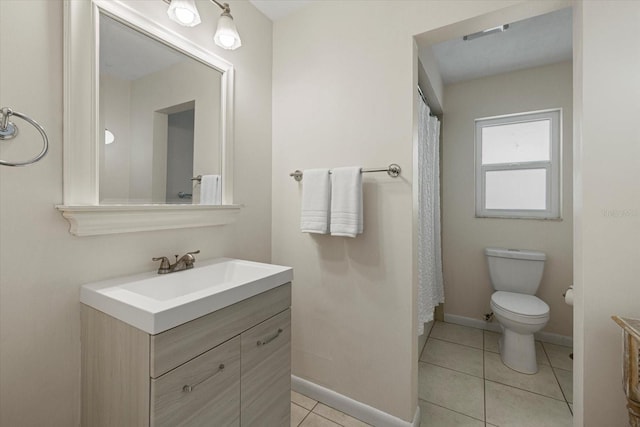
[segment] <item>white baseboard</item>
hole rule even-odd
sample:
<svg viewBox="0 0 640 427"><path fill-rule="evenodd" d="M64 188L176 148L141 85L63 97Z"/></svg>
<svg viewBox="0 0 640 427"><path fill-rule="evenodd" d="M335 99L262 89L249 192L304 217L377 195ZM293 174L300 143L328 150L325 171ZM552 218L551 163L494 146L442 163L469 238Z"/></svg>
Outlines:
<svg viewBox="0 0 640 427"><path fill-rule="evenodd" d="M449 314L445 314L444 317L445 322L487 330L495 332L501 332L500 326L497 321L489 322L479 319ZM539 332L534 335L537 340L553 344L572 347L573 345L573 339L572 337L546 332Z"/></svg>
<svg viewBox="0 0 640 427"><path fill-rule="evenodd" d="M424 323L424 331L422 335L419 335L418 340L418 358L419 358L425 345L432 328L434 324L434 320Z"/></svg>
<svg viewBox="0 0 640 427"><path fill-rule="evenodd" d="M295 391L336 409L367 423L379 427L419 427L421 415L419 405L417 408L412 422L408 422L348 397L299 377L292 375L291 387Z"/></svg>
<svg viewBox="0 0 640 427"><path fill-rule="evenodd" d="M448 314L444 314L444 322L465 326L497 332L501 332L500 326L497 321L489 322L483 320L456 315Z"/></svg>

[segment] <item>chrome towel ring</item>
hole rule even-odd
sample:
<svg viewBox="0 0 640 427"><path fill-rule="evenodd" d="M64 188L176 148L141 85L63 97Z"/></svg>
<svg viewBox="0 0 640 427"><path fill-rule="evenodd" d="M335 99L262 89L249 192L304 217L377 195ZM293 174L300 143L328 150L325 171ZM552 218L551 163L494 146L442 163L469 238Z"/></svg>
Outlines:
<svg viewBox="0 0 640 427"><path fill-rule="evenodd" d="M10 116L15 116L24 120L36 128L43 138L43 149L38 155L31 159L19 162L12 162L0 160L0 165L9 166L24 166L29 165L38 161L45 156L48 150L48 139L44 128L31 118L23 114L6 107L0 108L0 141L9 140L15 138L18 134L18 127L13 122L9 121Z"/></svg>

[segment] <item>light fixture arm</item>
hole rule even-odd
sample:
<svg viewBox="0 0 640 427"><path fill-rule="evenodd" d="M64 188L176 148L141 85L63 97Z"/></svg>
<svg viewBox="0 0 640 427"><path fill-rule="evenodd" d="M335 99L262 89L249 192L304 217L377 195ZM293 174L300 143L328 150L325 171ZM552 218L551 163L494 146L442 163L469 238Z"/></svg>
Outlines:
<svg viewBox="0 0 640 427"><path fill-rule="evenodd" d="M228 3L221 3L215 0L210 0L211 2L215 4L222 9L224 13L230 13L230 7ZM161 0L168 4L172 3L171 2L171 0Z"/></svg>
<svg viewBox="0 0 640 427"><path fill-rule="evenodd" d="M223 10L223 13L230 14L230 7L228 3L221 3L216 0L210 0L211 2L215 4Z"/></svg>

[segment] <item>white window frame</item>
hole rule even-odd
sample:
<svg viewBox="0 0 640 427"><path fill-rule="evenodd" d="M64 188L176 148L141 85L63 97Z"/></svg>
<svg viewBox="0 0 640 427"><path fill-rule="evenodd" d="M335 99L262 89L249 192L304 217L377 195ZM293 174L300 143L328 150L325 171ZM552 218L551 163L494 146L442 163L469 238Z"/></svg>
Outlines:
<svg viewBox="0 0 640 427"><path fill-rule="evenodd" d="M548 110L538 111L475 119L475 157L476 217L490 217L528 219L561 219L561 196L562 192L561 171L562 119L562 109L552 109ZM534 121L550 120L550 161L518 162L482 165L482 128L487 127ZM546 210L510 209L485 209L485 188L487 172L510 170L516 171L525 169L544 169L546 173L546 182L547 186L546 193Z"/></svg>

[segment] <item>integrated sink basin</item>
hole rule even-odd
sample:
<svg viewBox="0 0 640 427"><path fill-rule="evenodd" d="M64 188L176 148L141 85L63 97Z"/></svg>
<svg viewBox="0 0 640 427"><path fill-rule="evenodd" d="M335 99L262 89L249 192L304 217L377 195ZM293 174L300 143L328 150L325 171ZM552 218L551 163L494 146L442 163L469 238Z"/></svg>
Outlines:
<svg viewBox="0 0 640 427"><path fill-rule="evenodd" d="M293 280L293 271L290 267L226 258L198 261L192 269L168 274L158 275L155 271L82 285L80 298L81 302L150 334L157 334L233 304L289 282Z"/></svg>

